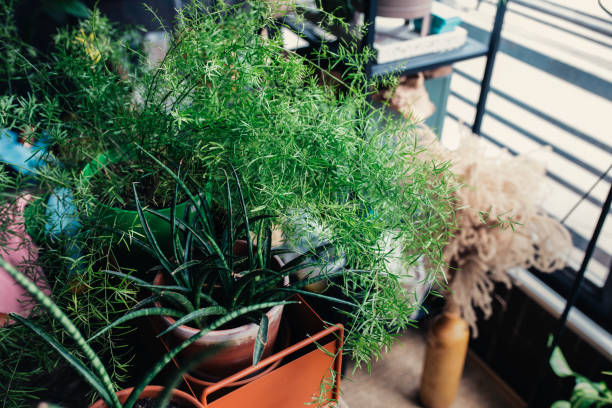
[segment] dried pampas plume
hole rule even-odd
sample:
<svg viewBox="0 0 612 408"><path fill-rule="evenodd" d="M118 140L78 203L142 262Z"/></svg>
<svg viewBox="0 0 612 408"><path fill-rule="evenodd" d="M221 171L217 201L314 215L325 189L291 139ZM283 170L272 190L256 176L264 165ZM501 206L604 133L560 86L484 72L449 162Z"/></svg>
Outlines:
<svg viewBox="0 0 612 408"><path fill-rule="evenodd" d="M448 265L450 301L472 328L473 337L478 336L475 308L481 309L487 319L492 313L492 293L495 282L502 282L509 286L511 282L507 270L514 267L534 268L544 272L551 272L563 267L572 245L569 233L560 223L543 212L538 205L546 169L524 156L512 156L505 151L497 157L487 156L481 138L468 134L462 136L458 150L451 151L442 146L430 131L422 129L422 143L428 146L428 159L450 161L454 173L461 185L456 192L456 216L458 229L444 250L444 258Z"/></svg>

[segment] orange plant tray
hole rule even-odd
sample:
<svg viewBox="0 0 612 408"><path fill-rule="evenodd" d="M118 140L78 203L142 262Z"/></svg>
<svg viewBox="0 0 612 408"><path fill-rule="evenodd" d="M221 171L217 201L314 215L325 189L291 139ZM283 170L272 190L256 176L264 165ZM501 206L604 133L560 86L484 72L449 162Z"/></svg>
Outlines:
<svg viewBox="0 0 612 408"><path fill-rule="evenodd" d="M189 376L183 376L190 392L195 395L201 391L200 400L204 407L213 408L302 408L310 402L313 406L334 406L340 395L341 358L344 329L341 324L327 325L300 295L296 295L291 299L299 302L286 305L282 322L291 326L291 338L290 345L256 364L204 388L190 381ZM278 366L262 375L256 373L263 372L265 368L279 362ZM252 375L254 380L244 383L245 379ZM238 387L232 386L238 382L245 384Z"/></svg>

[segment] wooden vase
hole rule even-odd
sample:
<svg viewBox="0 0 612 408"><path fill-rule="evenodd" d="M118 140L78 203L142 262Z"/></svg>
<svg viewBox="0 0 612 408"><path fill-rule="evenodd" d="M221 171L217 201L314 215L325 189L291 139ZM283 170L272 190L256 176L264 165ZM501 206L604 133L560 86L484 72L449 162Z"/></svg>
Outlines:
<svg viewBox="0 0 612 408"><path fill-rule="evenodd" d="M421 401L426 408L449 408L455 399L462 374L466 356L469 338L469 327L456 310L447 310L435 318L428 332L425 361L421 380L420 395Z"/></svg>

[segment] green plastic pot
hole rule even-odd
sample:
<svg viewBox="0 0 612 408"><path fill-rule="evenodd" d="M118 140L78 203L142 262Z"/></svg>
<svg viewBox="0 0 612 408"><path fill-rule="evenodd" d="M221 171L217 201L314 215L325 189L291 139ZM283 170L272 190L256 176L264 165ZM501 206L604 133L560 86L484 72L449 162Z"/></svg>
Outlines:
<svg viewBox="0 0 612 408"><path fill-rule="evenodd" d="M141 224L138 214L136 210L128 210L109 206L98 202L97 207L99 211L97 215L100 221L111 228L125 232L131 231L144 237L144 230ZM145 211L145 218L152 232L161 248L166 249L171 249L171 230L169 222L155 215ZM85 182L91 180L100 170L109 165L121 162L125 157L116 152L99 154L93 161L85 166L81 173L82 178ZM189 201L177 205L176 210L175 217L179 219L183 219ZM160 214L170 217L171 211L170 207L156 210Z"/></svg>

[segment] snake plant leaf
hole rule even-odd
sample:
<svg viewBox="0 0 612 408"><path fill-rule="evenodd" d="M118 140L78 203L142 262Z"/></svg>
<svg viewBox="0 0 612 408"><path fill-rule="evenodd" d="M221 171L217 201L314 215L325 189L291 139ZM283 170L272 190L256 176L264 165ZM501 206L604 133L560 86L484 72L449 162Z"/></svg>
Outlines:
<svg viewBox="0 0 612 408"><path fill-rule="evenodd" d="M112 407L119 407L121 406L115 394L110 390L114 390L110 377L103 364L98 356L87 342L78 329L65 313L41 290L21 272L14 268L15 267L0 256L0 266L21 286L55 319L61 324L68 334L77 344L90 362L96 375L100 380L105 389L109 390L109 396L108 405Z"/></svg>
<svg viewBox="0 0 612 408"><path fill-rule="evenodd" d="M201 198L197 199L195 197L179 176L153 155L140 146L136 146L155 162L175 180L193 204L197 214L200 218L202 223L206 228L211 225L211 221L209 217L205 212L203 207L207 205L206 200L202 200ZM205 234L213 249L222 258L223 254L212 237L212 229L209 228L209 231Z"/></svg>
<svg viewBox="0 0 612 408"><path fill-rule="evenodd" d="M117 271L109 270L103 270L103 274L104 273L116 276L133 282L138 285L147 285L150 283L148 282L132 275Z"/></svg>
<svg viewBox="0 0 612 408"><path fill-rule="evenodd" d="M202 264L202 261L198 260L192 260L183 263L172 271L169 274L174 275L185 270L186 270L191 267L197 265Z"/></svg>
<svg viewBox="0 0 612 408"><path fill-rule="evenodd" d="M175 222L176 218L176 210L178 194L179 189L178 184L175 187L170 209L170 222L169 220L170 228L170 234L173 253L175 259L180 259L179 255L179 251L176 244L178 239L176 226ZM177 174L180 176L180 166Z"/></svg>
<svg viewBox="0 0 612 408"><path fill-rule="evenodd" d="M272 219L276 218L272 215L268 214L261 214L255 216L249 217L248 222L249 220L249 225L253 225L263 220ZM246 226L244 222L240 222L236 228L236 233L241 233L246 230Z"/></svg>
<svg viewBox="0 0 612 408"><path fill-rule="evenodd" d="M203 297L207 301L213 305L218 305L217 301L216 301L210 296L202 292L202 288L204 287L204 283L209 274L215 271L209 270L198 270L198 276L197 276L193 287L196 291L194 301L194 309L200 309L201 302Z"/></svg>
<svg viewBox="0 0 612 408"><path fill-rule="evenodd" d="M134 305L132 309L139 309L146 305L155 303L160 301L160 297L158 295L154 295L149 297L142 300L136 304Z"/></svg>
<svg viewBox="0 0 612 408"><path fill-rule="evenodd" d="M222 345L218 345L203 350L191 356L189 360L181 362L181 366L170 378L164 385L164 390L160 394L156 400L156 407L166 407L172 396L172 391L177 388L180 383L183 379L184 374L191 371L204 361L209 357L213 356L217 351L223 347Z"/></svg>
<svg viewBox="0 0 612 408"><path fill-rule="evenodd" d="M159 293L163 291L170 291L175 292L190 293L190 289L182 286L172 285L161 285L146 283L148 284L140 284L137 286L144 288L150 289L151 291L155 293Z"/></svg>
<svg viewBox="0 0 612 408"><path fill-rule="evenodd" d="M314 256L315 257L320 253L325 251L334 246L330 243L325 243L327 244L320 245L313 249L305 252L306 253L301 254L287 263L284 268L290 268L294 266L299 264L309 258Z"/></svg>
<svg viewBox="0 0 612 408"><path fill-rule="evenodd" d="M27 319L17 314L10 313L10 317L27 327L43 339L57 351L69 364L73 366L76 370L99 394L102 399L109 402L111 399L109 393L114 393L114 391L105 387L98 377L86 366L72 355L66 348L49 335L42 329Z"/></svg>
<svg viewBox="0 0 612 408"><path fill-rule="evenodd" d="M325 295L320 293L303 290L299 289L289 288L278 288L279 291L284 291L288 292L301 294L307 296L318 298L324 300L335 303L347 305L353 307L359 306L355 303L351 302L335 297Z"/></svg>
<svg viewBox="0 0 612 408"><path fill-rule="evenodd" d="M235 234L233 220L233 210L231 194L230 187L230 181L226 171L223 169L224 174L226 183L226 206L228 214L227 217L227 225L225 229L227 250L230 255L228 258L228 266L230 270L234 270L233 259L233 248L235 240Z"/></svg>
<svg viewBox="0 0 612 408"><path fill-rule="evenodd" d="M255 305L247 306L234 311L220 318L188 339L165 354L134 388L127 400L124 404L123 408L132 408L138 397L144 389L177 354L211 331L215 330L222 326L239 317L259 310L269 309L275 306L296 303L295 301L285 301L283 302L266 302Z"/></svg>
<svg viewBox="0 0 612 408"><path fill-rule="evenodd" d="M198 242L210 253L215 253L220 254L220 249L218 253L213 244L212 239L210 235L206 235L203 237L195 231L195 229L185 221L179 219L175 219L175 224L177 224L178 228L192 234L192 239L194 238ZM154 215L161 219L165 220L170 222L170 217L153 210L147 208L145 211Z"/></svg>
<svg viewBox="0 0 612 408"><path fill-rule="evenodd" d="M323 267L327 264L325 262L317 261L313 262L308 262L300 263L287 267L286 265L282 267L282 272L284 275L288 275L296 271L298 271L307 268Z"/></svg>
<svg viewBox="0 0 612 408"><path fill-rule="evenodd" d="M188 323L198 318L216 315L222 315L227 313L227 309L223 307L219 306L212 306L196 310L184 316L179 319L173 324L157 335L157 337L160 337L180 326Z"/></svg>
<svg viewBox="0 0 612 408"><path fill-rule="evenodd" d="M161 249L158 244L157 240L155 236L151 230L147 220L144 213L142 206L139 199L136 187L137 183L135 182L132 186L133 188L135 204L139 219L146 236L153 249L155 252L156 257L168 272L170 272L174 269L171 263Z"/></svg>
<svg viewBox="0 0 612 408"><path fill-rule="evenodd" d="M265 267L264 254L265 242L261 241L265 241L266 237L264 237L264 223L260 221L259 226L257 232L257 264L259 268Z"/></svg>
<svg viewBox="0 0 612 408"><path fill-rule="evenodd" d="M153 316L166 316L178 318L184 314L174 309L155 307L157 308L151 308L136 310L129 313L119 318L110 324L105 327L101 329L93 335L87 340L89 342L111 329L123 323L140 317Z"/></svg>
<svg viewBox="0 0 612 408"><path fill-rule="evenodd" d="M271 252L272 248L272 232L270 227L266 225L265 238L264 243L262 246L264 249L264 256L263 256L265 261L264 265L261 265L265 268L271 268L270 264L272 260Z"/></svg>
<svg viewBox="0 0 612 408"><path fill-rule="evenodd" d="M257 335L254 347L253 358L253 365L257 365L262 357L264 350L268 340L268 330L269 320L268 315L264 313L261 318Z"/></svg>
<svg viewBox="0 0 612 408"><path fill-rule="evenodd" d="M236 182L236 186L240 205L242 212L245 228L245 238L247 242L247 249L250 267L254 269L255 263L253 252L253 248L251 238L248 213L246 207L243 194L242 189L238 175L235 169L232 166L232 171L234 178Z"/></svg>
<svg viewBox="0 0 612 408"><path fill-rule="evenodd" d="M171 303L178 308L183 310L188 313L192 312L194 310L193 305L189 299L185 295L172 291L160 291L159 294L162 300L168 303Z"/></svg>
<svg viewBox="0 0 612 408"><path fill-rule="evenodd" d="M173 285L158 285L152 284L144 280L134 276L122 272L107 270L105 270L102 272L112 275L120 277L131 281L135 284L140 287L147 288L154 292L159 292L164 290L168 290L188 293L189 289L181 286Z"/></svg>

